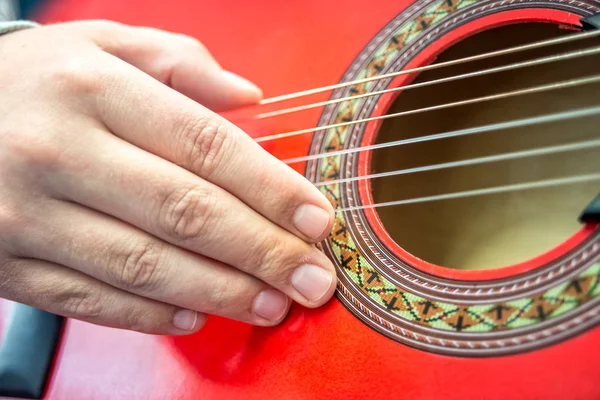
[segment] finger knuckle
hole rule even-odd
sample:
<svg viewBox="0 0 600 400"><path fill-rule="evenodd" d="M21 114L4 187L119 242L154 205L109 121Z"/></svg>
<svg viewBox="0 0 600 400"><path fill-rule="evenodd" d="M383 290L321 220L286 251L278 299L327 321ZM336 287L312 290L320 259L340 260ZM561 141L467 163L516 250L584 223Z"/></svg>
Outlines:
<svg viewBox="0 0 600 400"><path fill-rule="evenodd" d="M205 305L203 311L210 314L221 314L225 312L225 310L231 307L231 293L222 286L220 285L214 285L203 294L203 302Z"/></svg>
<svg viewBox="0 0 600 400"><path fill-rule="evenodd" d="M273 284L282 284L286 279L288 271L297 265L297 260L296 252L289 245L286 240L278 238L277 236L272 236L262 240L258 240L251 250L248 260L252 263L248 267L257 275Z"/></svg>
<svg viewBox="0 0 600 400"><path fill-rule="evenodd" d="M8 202L4 202L0 196L0 238L4 238L6 239L11 237L19 232L23 229L25 223L24 218L18 207L11 206Z"/></svg>
<svg viewBox="0 0 600 400"><path fill-rule="evenodd" d="M175 36L179 41L183 49L193 51L199 51L203 53L207 52L206 46L200 41L197 38L183 34L176 33Z"/></svg>
<svg viewBox="0 0 600 400"><path fill-rule="evenodd" d="M36 181L43 175L54 172L60 167L74 167L81 164L79 154L70 151L69 134L68 128L61 125L56 125L55 116L47 113L41 113L32 119L23 118L9 119L0 122L0 142L3 148L9 156L5 163L0 163L0 185L10 177L17 177L22 181L28 180Z"/></svg>
<svg viewBox="0 0 600 400"><path fill-rule="evenodd" d="M251 308L252 300L255 294L251 288L246 284L238 280L227 279L230 277L224 277L220 279L216 277L216 284L211 285L211 288L204 293L204 299L205 307L204 312L211 314L227 315L238 314Z"/></svg>
<svg viewBox="0 0 600 400"><path fill-rule="evenodd" d="M180 242L185 242L198 239L208 229L210 224L220 213L218 203L214 193L210 189L194 187L180 187L175 189L164 197L160 208L159 217L161 231L170 238Z"/></svg>
<svg viewBox="0 0 600 400"><path fill-rule="evenodd" d="M102 73L90 63L89 57L75 55L65 57L58 61L53 66L49 67L50 80L60 93L80 96L98 93L105 85L106 72Z"/></svg>
<svg viewBox="0 0 600 400"><path fill-rule="evenodd" d="M108 32L113 31L116 29L124 27L124 25L116 21L105 19L93 19L95 20L81 21L79 23L86 25L91 28L100 32Z"/></svg>
<svg viewBox="0 0 600 400"><path fill-rule="evenodd" d="M235 151L233 147L235 143L233 130L228 127L225 123L213 120L198 118L189 118L178 125L181 126L179 135L182 139L183 147L183 159L188 169L204 177L211 177L219 170L228 154L234 154Z"/></svg>
<svg viewBox="0 0 600 400"><path fill-rule="evenodd" d="M23 140L19 143L10 143L11 150L14 156L15 164L13 167L25 167L30 171L35 171L39 173L48 174L55 173L62 170L65 170L70 167L77 168L81 168L81 164L79 157L68 153L67 149L61 146L60 142L51 140L44 142L37 142L30 137L31 133L21 135Z"/></svg>
<svg viewBox="0 0 600 400"><path fill-rule="evenodd" d="M298 189L297 185L291 185L289 181L282 179L280 175L269 173L269 171L260 171L256 178L256 184L255 188L257 192L256 195L264 200L264 207L275 212L274 214L291 219L298 206L303 203L304 191Z"/></svg>
<svg viewBox="0 0 600 400"><path fill-rule="evenodd" d="M162 280L161 273L161 268L162 252L158 245L149 242L132 245L124 254L118 257L114 268L116 273L115 278L116 284L125 290L132 292L149 292L155 290Z"/></svg>
<svg viewBox="0 0 600 400"><path fill-rule="evenodd" d="M138 310L131 310L123 316L121 322L122 327L132 331L145 333L150 331L153 324L153 316Z"/></svg>
<svg viewBox="0 0 600 400"><path fill-rule="evenodd" d="M102 297L99 291L80 285L78 285L73 287L69 288L63 293L58 296L57 302L64 313L68 316L75 316L79 319L86 320L93 320L99 318L102 314L104 306Z"/></svg>

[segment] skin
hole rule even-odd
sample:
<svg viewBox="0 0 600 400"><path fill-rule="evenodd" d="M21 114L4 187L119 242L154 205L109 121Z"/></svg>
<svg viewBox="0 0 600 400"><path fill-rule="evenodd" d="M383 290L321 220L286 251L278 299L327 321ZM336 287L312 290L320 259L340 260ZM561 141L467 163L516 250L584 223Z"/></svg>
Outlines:
<svg viewBox="0 0 600 400"><path fill-rule="evenodd" d="M215 113L258 102L263 94L255 85L222 69L200 42L189 37L147 28L133 27L105 21L85 21L28 29L0 36L0 61L0 87L0 296L64 316L106 326L154 334L182 335L200 330L209 313L261 326L273 326L283 321L293 300L306 307L320 307L332 297L336 283L334 265L313 246L332 230L333 207L310 182L262 149L254 140Z"/></svg>

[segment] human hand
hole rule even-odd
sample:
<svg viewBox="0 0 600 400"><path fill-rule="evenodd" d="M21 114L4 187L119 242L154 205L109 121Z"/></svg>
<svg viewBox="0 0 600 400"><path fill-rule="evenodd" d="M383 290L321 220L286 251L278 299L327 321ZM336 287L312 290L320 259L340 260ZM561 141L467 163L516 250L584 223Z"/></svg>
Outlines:
<svg viewBox="0 0 600 400"><path fill-rule="evenodd" d="M308 181L262 149L253 139L214 113L259 101L261 93L253 84L223 70L200 43L188 37L147 28L136 28L106 21L87 21L44 26L0 36L0 296L68 317L108 326L157 334L186 334L199 330L210 313L262 326L277 325L286 315L292 300L308 307L322 306L334 293L336 281L333 264L312 245L326 237L332 227L333 209L324 196Z"/></svg>

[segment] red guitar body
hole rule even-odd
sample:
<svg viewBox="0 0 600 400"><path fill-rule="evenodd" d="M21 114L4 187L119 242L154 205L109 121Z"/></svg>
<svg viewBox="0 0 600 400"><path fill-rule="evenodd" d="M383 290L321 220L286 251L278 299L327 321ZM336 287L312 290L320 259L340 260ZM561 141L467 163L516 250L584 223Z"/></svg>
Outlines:
<svg viewBox="0 0 600 400"><path fill-rule="evenodd" d="M550 249L499 268L479 270L452 269L426 262L393 239L375 208L344 213L336 222L332 235L321 247L338 265L340 280L337 296L322 309L310 310L295 305L282 325L267 329L211 317L202 332L184 338L157 337L101 327L70 320L66 322L48 381L45 400L142 399L312 399L410 398L415 399L600 399L600 263L600 232L594 224L583 225ZM188 34L201 40L224 67L256 82L268 97L360 78L397 69L422 66L432 62L441 51L479 32L516 23L541 22L578 30L581 18L600 11L600 2L588 0L577 4L565 1L424 0L328 1L306 0L296 3L275 0L199 2L190 0L150 1L62 0L39 14L42 23L79 19L109 19L135 25L145 25ZM386 114L398 92L369 98L348 112L338 104L248 123L242 126L255 137L339 122L342 111L352 119ZM382 121L343 131L312 133L264 143L264 147L281 159L375 143ZM373 154L367 152L351 157L293 164L294 168L314 181L370 173ZM370 182L331 186L325 193L337 207L376 202ZM407 75L374 84L381 89L410 83L416 77ZM354 93L345 89L311 96L311 103ZM284 106L306 103L304 98Z"/></svg>

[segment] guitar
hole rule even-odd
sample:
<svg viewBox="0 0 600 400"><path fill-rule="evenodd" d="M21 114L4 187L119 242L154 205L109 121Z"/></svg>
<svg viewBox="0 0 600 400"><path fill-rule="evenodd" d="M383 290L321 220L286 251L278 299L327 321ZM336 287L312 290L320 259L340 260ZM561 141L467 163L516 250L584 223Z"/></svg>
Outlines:
<svg viewBox="0 0 600 400"><path fill-rule="evenodd" d="M52 337L44 346L47 364L36 364L38 389L22 396L49 399L350 399L379 398L460 399L600 399L600 239L598 190L600 179L599 97L600 77L600 1L592 0L379 0L372 2L306 0L295 4L279 1L241 2L64 0L44 9L40 22L103 18L184 33L200 39L224 67L252 80L263 89L266 99L261 105L225 115L272 153L315 183L337 208L333 233L318 246L333 260L340 280L335 298L323 308L311 310L295 305L282 325L265 329L212 316L198 334L175 338L144 335L67 320L61 331L53 320ZM10 342L25 349L29 339L13 335ZM4 325L10 325L6 303Z"/></svg>

